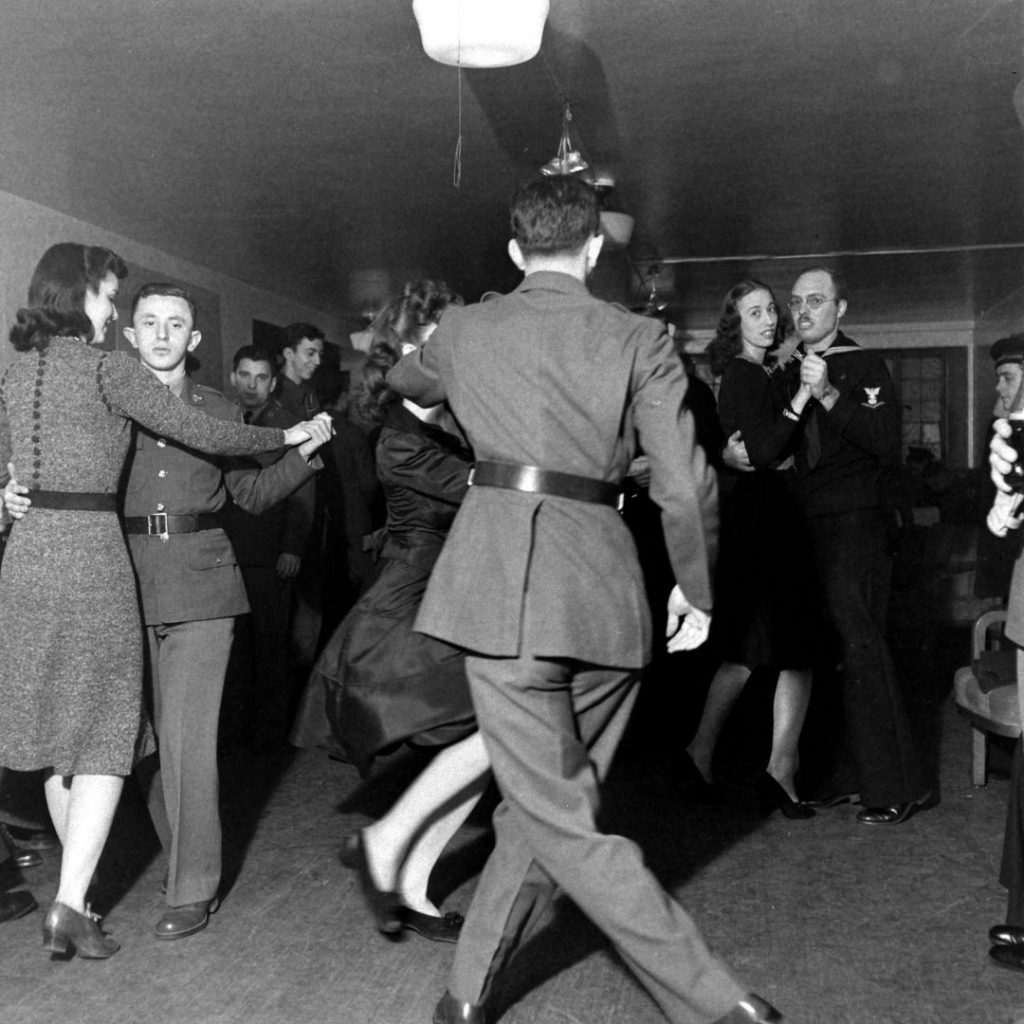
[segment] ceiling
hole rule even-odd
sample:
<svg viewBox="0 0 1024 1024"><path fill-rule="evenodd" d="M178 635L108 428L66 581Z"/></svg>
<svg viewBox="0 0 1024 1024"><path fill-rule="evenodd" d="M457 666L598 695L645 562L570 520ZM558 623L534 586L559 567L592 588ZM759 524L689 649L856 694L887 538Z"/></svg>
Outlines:
<svg viewBox="0 0 1024 1024"><path fill-rule="evenodd" d="M2 0L0 15L0 188L325 311L358 314L417 272L442 276L468 296L515 285L516 275L505 255L507 196L557 149L563 96L569 99L585 155L618 179L611 202L637 218L629 254L609 254L602 272L606 290L633 288L652 263L661 267L655 284L683 322L709 323L724 290L751 267L783 287L806 259L751 260L839 251L851 285L852 306L885 318L968 319L1024 279L1024 134L1011 102L1024 60L1024 0L553 0L540 56L519 67L462 74L462 185L453 187L453 162L459 131L459 74L425 57L407 0ZM864 255L877 250L912 250L912 255Z"/></svg>

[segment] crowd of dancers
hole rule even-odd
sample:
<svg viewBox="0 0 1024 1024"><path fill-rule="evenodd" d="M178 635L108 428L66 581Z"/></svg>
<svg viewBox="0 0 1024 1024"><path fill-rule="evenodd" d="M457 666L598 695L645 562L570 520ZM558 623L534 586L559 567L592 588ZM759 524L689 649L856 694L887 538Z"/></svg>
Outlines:
<svg viewBox="0 0 1024 1024"><path fill-rule="evenodd" d="M669 577L659 596L669 652L692 650L707 642L720 660L685 764L704 797L717 797L712 758L724 724L754 669L777 672L770 756L755 786L762 809L804 819L840 802L859 802L858 824L895 827L936 803L884 635L891 566L879 475L899 457L897 398L883 360L840 330L848 301L841 275L821 267L797 277L783 308L769 287L744 279L728 292L709 353L718 406L702 403L664 324L591 297L584 285L601 249L596 195L576 178L542 178L518 190L511 207L510 257L525 274L517 291L468 306L443 284L427 280L408 286L374 322L354 417L371 433L387 520L342 524L325 497L332 486L343 490L359 473L350 460L365 438L338 405L326 416L311 386L324 338L307 324L286 339L278 419L263 418L278 374L278 358L250 345L235 356L233 382L242 409L187 377L187 356L201 340L189 295L172 285L149 283L136 294L127 336L140 358L103 350L125 266L116 253L70 242L50 247L34 272L27 302L10 333L15 352L0 384L0 465L8 466L4 515L16 519L0 575L0 766L45 773L46 802L63 851L57 896L43 919L44 948L52 953L107 958L119 946L89 911L88 894L125 778L134 771L146 794L167 857L167 909L155 928L157 939L180 939L204 928L217 905L221 854L217 802L218 721L236 616L251 606L257 635L301 617L302 574L339 572L346 551L372 553L351 577L356 602L329 628L291 701L256 683L296 745L325 745L367 774L376 758L404 744L437 751L421 775L382 819L343 839L342 860L355 871L377 928L457 943L448 990L434 1010L435 1024L485 1021L492 984L558 888L592 918L673 1023L780 1021L706 946L684 909L656 883L634 842L597 829L600 787L635 702L641 671L651 657L650 572ZM502 798L494 814L495 845L466 916L443 911L427 895L433 865L493 777ZM841 691L843 754L824 776L801 773L798 749L814 676ZM270 559L236 558L220 515L228 493L253 518L278 510L280 536L302 521L338 558L293 540ZM661 564L650 569L647 584L620 509L622 484L631 481L659 511ZM4 918L34 909L25 892L2 894Z"/></svg>

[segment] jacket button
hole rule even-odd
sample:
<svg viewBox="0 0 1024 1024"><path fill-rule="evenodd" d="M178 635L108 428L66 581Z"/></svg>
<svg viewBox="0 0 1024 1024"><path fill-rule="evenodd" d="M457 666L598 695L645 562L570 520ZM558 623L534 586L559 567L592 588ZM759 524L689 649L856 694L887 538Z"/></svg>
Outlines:
<svg viewBox="0 0 1024 1024"><path fill-rule="evenodd" d="M165 509L165 504L163 503L157 503L156 507L156 511L159 512L163 512Z"/></svg>
<svg viewBox="0 0 1024 1024"><path fill-rule="evenodd" d="M163 478L167 477L167 471L164 469L162 469L158 471L158 477Z"/></svg>
<svg viewBox="0 0 1024 1024"><path fill-rule="evenodd" d="M159 438L156 443L158 447L162 448L166 447L167 441L163 438Z"/></svg>

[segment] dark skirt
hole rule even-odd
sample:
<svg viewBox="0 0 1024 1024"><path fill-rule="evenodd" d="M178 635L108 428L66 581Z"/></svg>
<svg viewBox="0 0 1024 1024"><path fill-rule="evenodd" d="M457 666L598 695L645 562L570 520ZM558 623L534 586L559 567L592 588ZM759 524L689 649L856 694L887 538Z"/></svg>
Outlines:
<svg viewBox="0 0 1024 1024"><path fill-rule="evenodd" d="M812 666L817 643L820 604L807 551L807 536L801 525L792 472L774 470L741 475L722 501L719 557L715 579L715 599L711 639L721 659L753 668L806 669Z"/></svg>
<svg viewBox="0 0 1024 1024"><path fill-rule="evenodd" d="M430 577L430 571L398 560L387 560L378 578L340 624L315 664L309 685L323 687L326 711L332 732L345 757L364 772L374 757L402 742L424 746L444 745L469 735L476 727L464 666L464 651L413 630L416 613Z"/></svg>

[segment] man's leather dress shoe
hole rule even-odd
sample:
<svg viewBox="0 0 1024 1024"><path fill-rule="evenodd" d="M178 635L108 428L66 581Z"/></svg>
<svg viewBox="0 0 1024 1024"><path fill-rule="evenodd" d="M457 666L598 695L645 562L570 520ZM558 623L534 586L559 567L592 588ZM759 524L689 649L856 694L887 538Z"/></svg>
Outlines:
<svg viewBox="0 0 1024 1024"><path fill-rule="evenodd" d="M0 893L0 922L17 919L26 915L37 908L37 903L31 893L25 890Z"/></svg>
<svg viewBox="0 0 1024 1024"><path fill-rule="evenodd" d="M486 1024L486 1019L483 1007L481 1005L457 1001L447 990L435 1008L431 1024Z"/></svg>
<svg viewBox="0 0 1024 1024"><path fill-rule="evenodd" d="M726 1016L719 1019L715 1024L774 1024L783 1020L783 1015L765 1000L752 993L744 997Z"/></svg>
<svg viewBox="0 0 1024 1024"><path fill-rule="evenodd" d="M186 937L202 930L208 925L210 915L216 908L213 901L201 901L170 908L155 925L154 934L158 940L174 940Z"/></svg>
<svg viewBox="0 0 1024 1024"><path fill-rule="evenodd" d="M867 825L898 825L906 821L918 811L930 809L938 804L938 796L931 791L916 800L885 807L867 807L858 812L856 817L858 822Z"/></svg>
<svg viewBox="0 0 1024 1024"><path fill-rule="evenodd" d="M995 925L989 929L988 936L990 943L995 946L1024 947L1024 926L1004 925Z"/></svg>
<svg viewBox="0 0 1024 1024"><path fill-rule="evenodd" d="M994 945L989 951L990 958L999 966L1012 970L1024 972L1024 946Z"/></svg>

